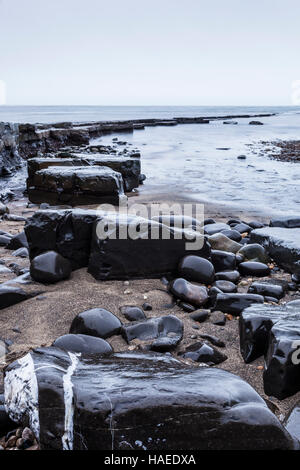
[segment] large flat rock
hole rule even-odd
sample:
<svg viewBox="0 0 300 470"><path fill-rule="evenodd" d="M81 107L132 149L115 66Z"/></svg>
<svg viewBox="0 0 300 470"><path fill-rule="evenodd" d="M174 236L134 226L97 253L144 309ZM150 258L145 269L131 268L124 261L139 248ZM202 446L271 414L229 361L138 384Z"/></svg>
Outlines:
<svg viewBox="0 0 300 470"><path fill-rule="evenodd" d="M119 450L147 450L256 449L293 449L297 445L252 387L240 378L228 372L214 368L184 366L178 361L170 357L158 354L126 353L115 354L108 357L75 355L52 347L35 350L8 366L5 372L5 397L6 407L11 418L31 426L39 440L42 449Z"/></svg>
<svg viewBox="0 0 300 470"><path fill-rule="evenodd" d="M52 204L56 204L67 203L71 205L90 204L99 204L104 203L118 205L124 196L124 191L122 175L108 167L90 166L85 167L77 166L68 167L62 166L53 166L36 172L33 177L32 184L28 189L28 196L30 201L34 203L39 203L46 202Z"/></svg>
<svg viewBox="0 0 300 470"><path fill-rule="evenodd" d="M269 227L266 227L261 229L253 230L250 235L250 241L253 243L258 243L264 246L270 256L283 268L288 271L294 273L300 273L300 228Z"/></svg>
<svg viewBox="0 0 300 470"><path fill-rule="evenodd" d="M68 167L81 166L97 166L101 167L105 166L121 174L124 182L124 187L126 191L131 191L139 185L139 178L141 171L141 164L139 158L125 157L120 157L112 155L101 155L95 156L89 153L83 154L73 154L72 158L37 158L29 159L27 163L28 173L27 187L29 188L35 185L34 179L37 172L54 166L64 166Z"/></svg>

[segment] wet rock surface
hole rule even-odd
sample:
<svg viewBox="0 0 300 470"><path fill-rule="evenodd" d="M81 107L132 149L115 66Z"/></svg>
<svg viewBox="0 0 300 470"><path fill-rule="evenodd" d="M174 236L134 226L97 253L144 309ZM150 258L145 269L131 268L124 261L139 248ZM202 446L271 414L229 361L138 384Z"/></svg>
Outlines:
<svg viewBox="0 0 300 470"><path fill-rule="evenodd" d="M10 306L28 299L29 297L27 293L22 289L21 288L16 286L6 285L3 283L0 287L0 309L3 309Z"/></svg>
<svg viewBox="0 0 300 470"><path fill-rule="evenodd" d="M60 254L53 251L48 251L32 259L30 267L30 274L33 279L38 282L45 283L54 283L60 281L69 277L71 273L72 269L71 264L68 260L60 255Z"/></svg>
<svg viewBox="0 0 300 470"><path fill-rule="evenodd" d="M258 262L251 261L247 261L239 264L238 268L241 274L245 276L265 277L266 275L267 277L270 272L270 268L266 264Z"/></svg>
<svg viewBox="0 0 300 470"><path fill-rule="evenodd" d="M77 315L74 319L71 325L70 330L70 334L82 334L99 337L104 339L110 337L114 335L120 334L121 327L121 323L119 319L113 314L109 311L105 309L101 308L95 308L83 312Z"/></svg>
<svg viewBox="0 0 300 470"><path fill-rule="evenodd" d="M182 278L178 278L170 283L169 288L170 292L177 298L187 302L195 306L196 307L200 307L206 303L208 299L208 292L206 286L197 285L189 282Z"/></svg>
<svg viewBox="0 0 300 470"><path fill-rule="evenodd" d="M205 284L210 284L214 281L215 273L214 267L212 263L207 259L192 255L188 255L181 260L178 267L178 274L187 280Z"/></svg>
<svg viewBox="0 0 300 470"><path fill-rule="evenodd" d="M81 353L86 355L101 354L109 354L113 352L113 350L109 343L101 338L84 334L68 334L60 337L55 340L53 344L54 347L75 353Z"/></svg>
<svg viewBox="0 0 300 470"><path fill-rule="evenodd" d="M227 359L227 356L222 353L212 346L204 342L197 342L188 347L184 352L180 353L180 357L181 356L186 359L187 358L192 360L196 362L204 363L208 365L215 365L219 364L223 362Z"/></svg>
<svg viewBox="0 0 300 470"><path fill-rule="evenodd" d="M121 333L125 340L129 343L133 340L137 339L148 342L148 346L150 350L161 352L170 351L176 348L183 336L183 323L175 315L162 316L164 317L153 318L146 320L122 325Z"/></svg>
<svg viewBox="0 0 300 470"><path fill-rule="evenodd" d="M264 297L260 295L255 294L231 293L221 293L216 295L216 301L214 305L214 309L220 311L234 315L239 315L241 312L252 304L260 303L258 304L264 303Z"/></svg>
<svg viewBox="0 0 300 470"><path fill-rule="evenodd" d="M124 353L94 360L82 358L55 348L46 348L33 351L7 368L5 375L5 386L7 406L10 416L19 422L29 421L43 449L93 449L97 450L120 449L125 441L128 449L162 450L198 449L294 449L296 444L267 406L262 398L244 381L234 375L216 368L194 368L186 366L172 358L154 354ZM23 409L19 404L24 400L25 390L21 382L26 375L29 387L26 395L32 406ZM55 427L52 420L54 409L56 418ZM29 388L35 381L38 389ZM65 415L72 417L66 422ZM16 381L21 385L14 388ZM113 420L107 419L113 413ZM38 367L42 364L50 367Z"/></svg>
<svg viewBox="0 0 300 470"><path fill-rule="evenodd" d="M144 311L140 308L136 306L131 306L127 305L129 306L124 306L120 307L120 313L129 321L137 321L146 319L146 317Z"/></svg>

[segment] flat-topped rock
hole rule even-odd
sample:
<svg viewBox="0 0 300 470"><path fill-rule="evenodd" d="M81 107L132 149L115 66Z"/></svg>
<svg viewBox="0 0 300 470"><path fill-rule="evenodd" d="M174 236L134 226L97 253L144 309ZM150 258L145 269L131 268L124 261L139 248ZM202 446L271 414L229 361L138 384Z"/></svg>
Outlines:
<svg viewBox="0 0 300 470"><path fill-rule="evenodd" d="M140 159L136 158L111 155L82 153L78 154L72 154L72 158L37 158L29 159L27 163L28 173L27 187L29 188L35 185L34 181L35 175L38 171L55 166L64 166L68 167L81 166L92 166L107 167L121 174L123 178L125 191L130 191L139 186L139 180L141 172L141 166Z"/></svg>
<svg viewBox="0 0 300 470"><path fill-rule="evenodd" d="M276 262L276 263L286 270L293 273L300 273L300 228L267 227L264 228L253 230L250 235L251 243L259 243L264 247L272 259L273 258Z"/></svg>
<svg viewBox="0 0 300 470"><path fill-rule="evenodd" d="M84 167L79 166L65 167L54 166L49 168L37 171L33 178L32 185L28 189L28 197L31 202L36 203L47 202L51 204L67 203L71 205L90 204L99 204L104 203L118 205L124 197L124 192L122 175L107 167L92 166Z"/></svg>
<svg viewBox="0 0 300 470"><path fill-rule="evenodd" d="M300 215L296 216L288 216L278 217L270 220L270 227L274 227L291 228L300 228Z"/></svg>
<svg viewBox="0 0 300 470"><path fill-rule="evenodd" d="M240 336L240 352L246 363L250 362L265 354L264 388L267 395L271 395L277 398L282 399L294 394L300 390L300 354L299 350L300 338L300 307L298 302L292 302L285 305L276 306L272 305L253 305L242 312L239 322Z"/></svg>
<svg viewBox="0 0 300 470"><path fill-rule="evenodd" d="M253 449L295 449L297 445L262 399L251 386L237 376L217 368L199 367L189 367L168 356L152 353L120 353L105 357L86 358L51 347L38 349L9 365L5 372L5 397L7 410L12 419L29 425L38 438L42 449L99 450L143 449L150 450Z"/></svg>

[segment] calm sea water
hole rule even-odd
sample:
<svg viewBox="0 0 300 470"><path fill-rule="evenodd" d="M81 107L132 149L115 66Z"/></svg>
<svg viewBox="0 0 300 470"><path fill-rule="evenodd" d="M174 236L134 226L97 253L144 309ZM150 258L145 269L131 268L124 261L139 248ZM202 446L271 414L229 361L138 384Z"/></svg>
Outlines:
<svg viewBox="0 0 300 470"><path fill-rule="evenodd" d="M170 118L178 116L202 116L268 113L279 113L275 116L260 119L264 126L249 126L249 119L238 119L238 125L224 125L222 121L216 121L209 124L193 125L178 125L174 127L151 127L128 134L119 134L120 138L139 148L142 153L142 169L148 178L139 191L173 194L181 194L193 200L215 203L244 210L255 210L265 215L300 214L300 164L271 160L260 143L264 141L300 139L300 107L134 107L48 106L46 107L0 107L0 121L31 122L91 121L148 118ZM18 179L2 181L2 186L19 185L23 177L19 175ZM108 135L97 139L95 141L113 145L112 138L117 135ZM247 155L245 160L236 159L240 154ZM225 147L229 150L218 150Z"/></svg>
<svg viewBox="0 0 300 470"><path fill-rule="evenodd" d="M0 121L37 123L50 123L66 121L80 122L89 121L134 119L157 118L170 118L178 116L208 116L238 114L261 113L289 113L300 112L300 107L274 107L224 106L220 107L214 106L115 106L0 106Z"/></svg>

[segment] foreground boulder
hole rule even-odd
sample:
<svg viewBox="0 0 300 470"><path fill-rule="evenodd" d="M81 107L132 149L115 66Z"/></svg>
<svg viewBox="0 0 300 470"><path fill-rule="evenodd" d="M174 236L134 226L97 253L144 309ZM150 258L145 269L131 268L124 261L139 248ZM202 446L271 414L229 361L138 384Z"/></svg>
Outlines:
<svg viewBox="0 0 300 470"><path fill-rule="evenodd" d="M31 202L39 204L45 202L51 204L69 204L73 206L85 204L106 204L118 205L124 198L124 193L123 182L121 174L107 167L92 166L86 167L75 166L73 167L54 167L56 166L36 172L33 179L33 185L28 188L28 197Z"/></svg>
<svg viewBox="0 0 300 470"><path fill-rule="evenodd" d="M33 279L38 282L45 283L53 283L69 278L72 270L71 263L65 258L60 255L60 254L53 251L49 251L37 256L31 261L30 270L30 274Z"/></svg>
<svg viewBox="0 0 300 470"><path fill-rule="evenodd" d="M58 211L52 210L38 211L28 220L25 229L28 240L31 259L38 255L47 251L55 251L70 261L73 269L89 266L89 272L98 280L161 277L170 273L176 273L179 260L187 254L193 254L206 258L210 258L210 246L202 235L195 232L167 227L157 222L134 216L120 217L90 210L75 209ZM99 232L99 222L102 228L108 227L109 232L103 238ZM157 235L156 239L151 237L152 229ZM120 231L126 234L124 238L119 238Z"/></svg>
<svg viewBox="0 0 300 470"><path fill-rule="evenodd" d="M169 284L169 289L172 294L178 299L180 299L196 307L200 307L206 303L208 299L208 292L207 287L191 283L182 278L177 278Z"/></svg>
<svg viewBox="0 0 300 470"><path fill-rule="evenodd" d="M277 264L287 271L298 274L300 273L300 228L267 227L251 231L251 242L255 242L261 244L266 250L271 258L275 260Z"/></svg>
<svg viewBox="0 0 300 470"><path fill-rule="evenodd" d="M214 267L212 263L207 259L192 255L187 255L181 260L179 264L178 271L180 276L187 280L205 284L210 284L214 281L215 273Z"/></svg>
<svg viewBox="0 0 300 470"><path fill-rule="evenodd" d="M270 268L265 264L260 262L252 261L247 261L239 264L238 268L241 274L245 276L264 277L269 275L270 273Z"/></svg>
<svg viewBox="0 0 300 470"><path fill-rule="evenodd" d="M161 352L170 351L176 348L176 347L182 339L183 335L183 325L182 321L172 314L167 316L159 317L123 325L121 329L121 334L128 343L133 340L137 339L148 342L149 348L151 350Z"/></svg>
<svg viewBox="0 0 300 470"><path fill-rule="evenodd" d="M239 323L240 333L240 350L245 362L249 363L262 355L265 355L264 387L266 394L282 399L292 395L300 390L300 354L299 350L300 338L300 309L298 303L292 302L281 306L259 305L253 305L245 310L241 314Z"/></svg>
<svg viewBox="0 0 300 470"><path fill-rule="evenodd" d="M295 449L296 444L258 394L242 379L228 372L219 369L202 367L198 368L185 366L173 358L158 354L120 353L105 357L84 358L52 347L35 350L8 366L5 371L5 397L8 413L15 421L28 423L39 440L42 449L66 449L111 450L134 449L154 450L249 449Z"/></svg>

